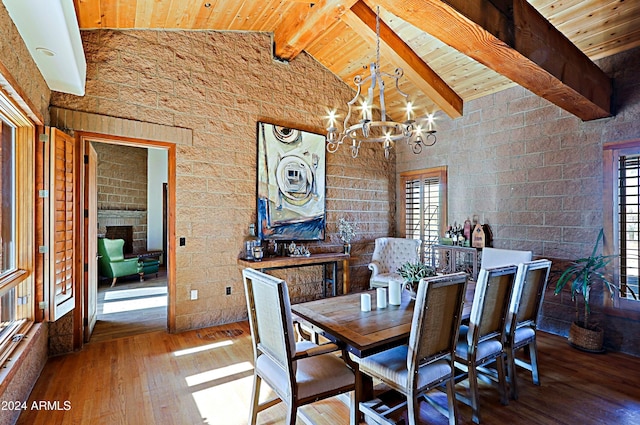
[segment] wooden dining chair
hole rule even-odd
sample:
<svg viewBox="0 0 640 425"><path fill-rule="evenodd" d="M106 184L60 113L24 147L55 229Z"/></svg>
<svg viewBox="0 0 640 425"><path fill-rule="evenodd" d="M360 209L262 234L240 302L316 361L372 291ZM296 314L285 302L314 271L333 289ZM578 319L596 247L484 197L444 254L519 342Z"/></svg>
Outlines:
<svg viewBox="0 0 640 425"><path fill-rule="evenodd" d="M532 373L532 380L535 385L540 385L537 356L536 339L536 329L537 319L542 302L551 267L551 261L545 259L521 264L518 267L516 281L520 282L518 291L514 291L507 318L506 331L507 370L509 379L511 398L516 400L518 396L517 386L516 365L523 368ZM516 351L527 346L530 362L515 357Z"/></svg>
<svg viewBox="0 0 640 425"><path fill-rule="evenodd" d="M458 335L461 319L467 280L465 272L423 279L418 287L408 345L399 346L359 360L359 371L382 381L406 398L399 406L387 406L380 398L360 403L359 408L365 415L380 423L393 423L390 418L400 409L406 406L409 425L417 424L419 414L419 399L423 397L439 411L447 416L451 425L458 423L454 389L454 379L453 354ZM449 404L446 410L426 396L427 391L445 385Z"/></svg>
<svg viewBox="0 0 640 425"><path fill-rule="evenodd" d="M322 399L354 390L355 386L355 374L335 352L337 348L336 344L317 345L309 341L296 342L291 313L287 286L285 281L247 267L243 271L243 275L249 319L254 351L254 377L249 422L252 425L256 423L258 413L282 401L288 406L286 425L295 425L298 407ZM276 398L260 403L259 398L262 380L266 382L276 394ZM355 409L353 395L351 405Z"/></svg>
<svg viewBox="0 0 640 425"><path fill-rule="evenodd" d="M499 390L502 404L508 405L508 394L505 363L506 355L505 342L506 320L510 301L516 280L517 266L507 266L480 270L476 284L469 324L461 326L459 339L455 352L455 367L462 372L456 375L456 383L468 380L470 396L466 397L459 392L455 393L458 399L471 406L473 422L480 424L478 379L481 375L496 383ZM486 366L495 365L495 369L486 369Z"/></svg>

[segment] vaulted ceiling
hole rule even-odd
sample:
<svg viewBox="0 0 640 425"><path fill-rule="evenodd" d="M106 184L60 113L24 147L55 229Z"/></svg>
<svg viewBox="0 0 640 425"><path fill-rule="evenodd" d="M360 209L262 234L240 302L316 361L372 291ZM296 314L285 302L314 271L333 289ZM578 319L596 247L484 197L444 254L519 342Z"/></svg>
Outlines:
<svg viewBox="0 0 640 425"><path fill-rule="evenodd" d="M592 61L640 46L640 0L401 0L74 0L80 28L217 30L269 32L273 34L275 57L292 62L304 50L351 87L355 76L368 74L367 66L376 58L376 9L380 6L380 64L383 71L391 73L399 66L405 71L401 89L410 95L416 109L425 112L441 110L454 119L464 113L464 102L490 94L518 84L584 120L591 120L611 115L612 82ZM387 100L388 110L404 109L402 98L392 96Z"/></svg>

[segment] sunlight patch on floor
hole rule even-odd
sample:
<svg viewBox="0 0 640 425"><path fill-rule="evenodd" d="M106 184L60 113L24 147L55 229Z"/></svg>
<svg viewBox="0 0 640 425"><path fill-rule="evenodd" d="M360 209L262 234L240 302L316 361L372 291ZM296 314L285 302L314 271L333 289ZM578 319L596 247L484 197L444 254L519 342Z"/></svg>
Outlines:
<svg viewBox="0 0 640 425"><path fill-rule="evenodd" d="M161 286L159 287L151 287L128 289L116 290L112 290L105 292L104 297L105 301L119 300L124 299L140 297L162 295L167 295L167 286Z"/></svg>
<svg viewBox="0 0 640 425"><path fill-rule="evenodd" d="M224 367L211 370L194 375L188 376L185 379L188 386L194 386L213 381L241 373L253 370L253 365L249 362L240 362Z"/></svg>
<svg viewBox="0 0 640 425"><path fill-rule="evenodd" d="M224 384L213 386L193 393L193 397L196 404L203 419L203 423L210 424L241 425L246 425L249 417L249 407L253 376L243 378L231 381Z"/></svg>
<svg viewBox="0 0 640 425"><path fill-rule="evenodd" d="M226 340L220 342L199 346L177 351L172 354L177 357L183 356L185 355L194 354L223 347L232 345L234 341L230 340Z"/></svg>
<svg viewBox="0 0 640 425"><path fill-rule="evenodd" d="M105 302L103 306L102 314L121 313L119 312L131 311L154 308L157 307L167 307L167 298L166 294L161 296L157 296L121 301L115 301Z"/></svg>

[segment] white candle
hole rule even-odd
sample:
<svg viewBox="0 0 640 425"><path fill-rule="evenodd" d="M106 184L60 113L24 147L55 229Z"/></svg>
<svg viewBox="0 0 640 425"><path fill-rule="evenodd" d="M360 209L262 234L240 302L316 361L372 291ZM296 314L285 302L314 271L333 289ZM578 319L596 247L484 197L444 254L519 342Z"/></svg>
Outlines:
<svg viewBox="0 0 640 425"><path fill-rule="evenodd" d="M371 311L371 295L369 294L361 294L361 311L367 312Z"/></svg>
<svg viewBox="0 0 640 425"><path fill-rule="evenodd" d="M383 309L387 307L387 292L386 288L377 288L376 293L377 291L377 308L379 309Z"/></svg>
<svg viewBox="0 0 640 425"><path fill-rule="evenodd" d="M398 280L391 280L389 283L389 305L400 305L401 301L402 281Z"/></svg>

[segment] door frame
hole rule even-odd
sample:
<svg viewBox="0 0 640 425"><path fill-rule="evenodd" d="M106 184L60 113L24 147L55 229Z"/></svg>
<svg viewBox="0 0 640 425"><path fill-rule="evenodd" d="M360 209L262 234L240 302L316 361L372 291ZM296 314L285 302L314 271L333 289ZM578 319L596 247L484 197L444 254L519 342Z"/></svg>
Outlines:
<svg viewBox="0 0 640 425"><path fill-rule="evenodd" d="M81 150L80 158L84 158L85 153L85 142L95 142L145 148L158 148L167 150L168 168L168 182L166 228L167 249L165 253L165 260L167 272L167 289L168 293L167 312L167 328L169 333L174 333L176 329L176 287L175 278L176 274L175 265L176 252L175 248L176 186L176 144L172 143L89 132L75 131L76 139ZM84 320L86 313L84 305L87 294L85 290L85 275L81 273L82 279L77 288L78 292L81 296L76 297L76 311L82 311L82 320L74 320L74 336L82 336L84 332ZM82 255L82 264L87 264L88 259L84 257L87 235L85 231L85 219L84 214L79 214L81 222L79 226L82 232L80 240L81 246L79 251ZM84 194L85 186L84 173L80 173L81 183L80 193ZM85 200L83 195L80 201L82 207L81 212L85 207ZM78 341L74 343L77 348Z"/></svg>

